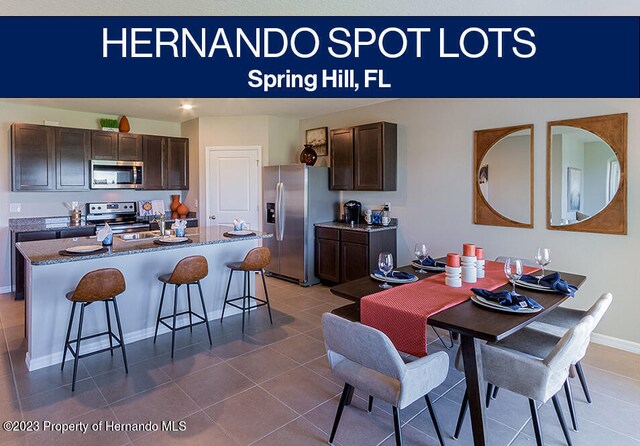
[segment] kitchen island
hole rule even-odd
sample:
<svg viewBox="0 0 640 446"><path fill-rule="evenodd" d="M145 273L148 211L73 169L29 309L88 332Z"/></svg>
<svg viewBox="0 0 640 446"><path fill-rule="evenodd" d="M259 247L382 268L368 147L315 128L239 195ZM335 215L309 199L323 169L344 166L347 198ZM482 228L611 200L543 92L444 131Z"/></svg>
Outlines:
<svg viewBox="0 0 640 446"><path fill-rule="evenodd" d="M249 250L260 245L262 239L273 235L257 232L255 236L241 237L228 237L223 234L233 228L221 226L213 227L188 229L186 235L192 243L177 245L156 245L152 237L125 241L115 235L112 247L106 252L82 256L67 256L59 253L70 247L82 245L96 245L96 239L87 237L24 242L15 244L25 258L26 280L25 294L26 330L28 349L25 360L30 371L61 362L66 328L72 303L65 298L66 293L73 290L83 276L90 271L101 268L117 268L124 274L127 290L117 298L122 321L125 343L130 343L153 336L163 283L157 280L159 275L171 272L180 259L193 255L202 255L207 259L209 266L209 275L201 281L209 320L220 319L228 275L227 263L242 260ZM85 319L86 332L98 332L107 329L102 306L88 309ZM108 343L106 336L83 344L83 352L103 347ZM231 283L230 296L238 296L242 294L241 275L237 275ZM185 291L181 290L178 303L179 310L187 307ZM227 315L239 311L232 307L227 309ZM255 289L254 276L250 274L253 291ZM161 326L159 334L168 330Z"/></svg>

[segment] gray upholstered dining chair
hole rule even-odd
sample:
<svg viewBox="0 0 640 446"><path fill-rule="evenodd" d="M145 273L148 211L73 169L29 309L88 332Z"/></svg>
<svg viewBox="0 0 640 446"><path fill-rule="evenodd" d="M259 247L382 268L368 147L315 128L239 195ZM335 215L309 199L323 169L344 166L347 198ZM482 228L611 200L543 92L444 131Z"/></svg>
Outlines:
<svg viewBox="0 0 640 446"><path fill-rule="evenodd" d="M611 293L604 293L589 310L580 310L563 307L558 307L544 315L535 322L528 326L532 328L549 334L559 338L563 336L566 331L575 325L586 315L592 315L594 318L594 330L608 309L612 301L613 297ZM588 403L592 402L588 388L587 382L580 361L575 362L575 368L586 399Z"/></svg>
<svg viewBox="0 0 640 446"><path fill-rule="evenodd" d="M393 409L396 444L402 446L401 423L399 410L408 406L420 398L424 397L441 445L445 445L429 395L430 391L441 384L447 377L449 362L448 354L441 352L437 352L406 364L388 337L382 332L371 327L347 320L326 312L322 317L323 331L329 364L334 375L346 382L337 411L329 441L333 443L344 407L350 404L355 388L360 389L370 395L370 403L374 397L393 405Z"/></svg>
<svg viewBox="0 0 640 446"><path fill-rule="evenodd" d="M536 400L545 403L551 398L563 432L569 446L573 445L567 428L557 394L562 390L564 383L568 378L570 366L583 354L589 341L589 337L594 325L594 317L588 314L577 324L566 332L562 337L543 358L538 357L507 347L502 343L487 343L481 347L482 365L485 380L492 385L509 390L528 398L537 445L542 446L543 442L541 427L536 405ZM468 406L468 395L466 391L462 403L454 438L458 437ZM459 350L456 360L456 368L460 370L464 369L461 352Z"/></svg>

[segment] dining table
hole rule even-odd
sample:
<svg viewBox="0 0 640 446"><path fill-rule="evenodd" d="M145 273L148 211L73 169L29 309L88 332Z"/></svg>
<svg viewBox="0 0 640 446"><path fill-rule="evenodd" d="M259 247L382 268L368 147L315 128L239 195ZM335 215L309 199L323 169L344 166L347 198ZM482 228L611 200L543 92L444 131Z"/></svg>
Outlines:
<svg viewBox="0 0 640 446"><path fill-rule="evenodd" d="M480 352L481 343L499 341L515 333L554 309L570 297L559 293L526 289L522 293L538 302L544 308L536 313L509 313L493 310L476 304L469 299L463 302L429 316L427 322L430 326L450 331L459 338L464 365L464 371L469 399L469 408L475 446L483 446L487 444L487 436L485 414L485 385L483 381L482 359ZM352 301L354 303L335 309L334 313L354 321L360 321L360 300L364 297L380 292L380 282L368 276L334 286L330 290L335 295ZM579 288L586 281L586 276L564 272L559 272L562 279ZM415 274L417 269L411 264L393 270ZM429 271L425 274L416 274L422 280L444 272ZM493 291L511 290L511 286L508 282ZM547 275L556 271L546 270ZM393 286L405 286L400 283ZM482 286L480 281L478 287Z"/></svg>

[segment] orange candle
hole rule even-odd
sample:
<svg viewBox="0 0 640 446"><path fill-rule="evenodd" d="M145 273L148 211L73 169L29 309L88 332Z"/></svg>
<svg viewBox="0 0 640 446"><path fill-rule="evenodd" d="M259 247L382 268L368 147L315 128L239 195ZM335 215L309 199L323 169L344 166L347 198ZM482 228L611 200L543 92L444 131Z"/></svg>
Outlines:
<svg viewBox="0 0 640 446"><path fill-rule="evenodd" d="M466 256L475 256L476 254L476 246L473 244L463 244L463 255Z"/></svg>
<svg viewBox="0 0 640 446"><path fill-rule="evenodd" d="M484 260L484 249L480 247L477 247L475 251L477 258L477 260Z"/></svg>
<svg viewBox="0 0 640 446"><path fill-rule="evenodd" d="M458 254L454 253L448 253L447 256L447 266L452 267L460 267L460 257Z"/></svg>

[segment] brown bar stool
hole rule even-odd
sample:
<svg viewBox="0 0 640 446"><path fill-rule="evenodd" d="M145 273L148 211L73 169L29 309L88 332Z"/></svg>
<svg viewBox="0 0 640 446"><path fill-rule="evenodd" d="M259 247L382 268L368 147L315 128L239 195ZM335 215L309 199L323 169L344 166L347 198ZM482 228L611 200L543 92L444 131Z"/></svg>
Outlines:
<svg viewBox="0 0 640 446"><path fill-rule="evenodd" d="M206 258L202 256L190 256L179 261L172 273L162 275L158 278L163 284L162 294L157 319L154 337L154 344L157 337L159 324L162 324L172 331L172 337L171 356L173 359L175 340L175 332L188 327L192 333L193 326L201 324L205 324L210 344L212 345L210 330L207 318L207 313L201 287L200 280L204 278L208 275L208 264ZM167 284L175 285L174 296L173 314L167 316L161 317L164 298ZM203 316L192 311L190 288L191 285L197 285L199 292L203 312ZM177 310L178 290L181 285L186 285L188 305L188 310L178 313ZM180 327L176 327L176 317L185 314L189 314L189 324ZM171 318L173 321L172 325L167 324L164 320ZM193 323L193 316L200 318L199 322Z"/></svg>
<svg viewBox="0 0 640 446"><path fill-rule="evenodd" d="M67 331L61 368L64 370L67 348L74 357L74 367L72 385L72 391L75 390L78 362L82 358L107 351L113 356L113 350L121 347L126 374L128 371L128 367L119 314L115 298L126 290L125 279L119 269L107 268L92 271L86 274L80 281L75 290L66 294L66 298L73 302ZM105 302L107 325L108 331L82 337L82 332L85 308L95 302ZM109 347L80 355L80 342L89 339L95 338L104 335L109 335ZM73 340L69 340L77 303L81 304L77 338ZM119 337L112 333L109 306L109 302L113 303ZM118 344L114 346L114 339ZM75 343L75 350L71 345Z"/></svg>
<svg viewBox="0 0 640 446"><path fill-rule="evenodd" d="M265 278L264 268L271 262L271 254L269 249L265 247L257 247L249 251L242 262L233 262L226 265L230 269L229 280L227 286L222 313L220 321L222 322L224 315L225 308L227 304L242 310L242 331L244 334L245 318L245 312L258 307L266 305L268 309L269 317L272 325L272 319L267 288ZM229 290L232 277L234 271L244 271L243 296L236 298L228 299ZM251 295L249 272L260 272L262 276L262 280L265 293L265 300L263 300ZM242 299L242 306L232 303ZM260 303L251 305L251 298Z"/></svg>

